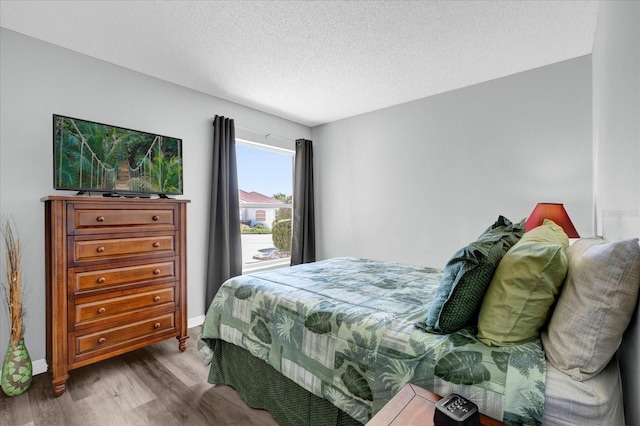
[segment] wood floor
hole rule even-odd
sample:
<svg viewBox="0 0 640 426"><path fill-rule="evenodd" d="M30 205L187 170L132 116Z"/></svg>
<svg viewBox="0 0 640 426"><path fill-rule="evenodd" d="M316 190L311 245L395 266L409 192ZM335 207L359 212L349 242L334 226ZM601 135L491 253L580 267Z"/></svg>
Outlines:
<svg viewBox="0 0 640 426"><path fill-rule="evenodd" d="M35 376L28 391L17 397L8 397L0 391L0 425L23 426L95 426L157 425L168 426L230 425L278 425L267 411L250 409L231 387L207 384L208 367L203 364L197 352L197 337L201 327L189 329L190 338L185 353L178 352L178 340L170 339L155 345L71 371L66 392L59 398L53 397L50 378L46 373Z"/></svg>

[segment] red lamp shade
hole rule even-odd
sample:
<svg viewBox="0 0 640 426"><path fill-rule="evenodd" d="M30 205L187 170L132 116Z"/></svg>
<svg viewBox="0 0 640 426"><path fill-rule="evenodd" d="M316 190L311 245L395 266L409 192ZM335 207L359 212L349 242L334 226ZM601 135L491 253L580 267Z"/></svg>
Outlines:
<svg viewBox="0 0 640 426"><path fill-rule="evenodd" d="M542 224L545 219L551 220L562 228L569 238L579 238L579 236L562 203L538 203L528 218L525 224L525 230L529 231Z"/></svg>

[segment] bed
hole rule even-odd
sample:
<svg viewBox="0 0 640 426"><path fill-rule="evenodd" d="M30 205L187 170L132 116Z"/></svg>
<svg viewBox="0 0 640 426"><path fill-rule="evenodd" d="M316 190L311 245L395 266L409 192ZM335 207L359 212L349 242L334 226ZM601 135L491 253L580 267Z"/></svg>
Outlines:
<svg viewBox="0 0 640 426"><path fill-rule="evenodd" d="M549 335L547 328L551 321L545 316L544 325L531 340L495 346L486 335L479 332L486 287L480 300L462 292L460 255L456 254L443 269L348 257L335 258L287 268L244 275L230 279L220 289L207 312L198 343L199 352L204 361L211 364L208 382L233 386L252 407L268 409L281 425L366 424L405 384L410 382L441 395L457 392L474 401L483 413L511 425L624 424L619 366L615 356L579 380L566 373L573 367L549 363L547 347L554 349L557 339L565 339L563 333ZM455 325L445 321L425 322L433 313L434 304L440 303L440 315L450 299L442 300L443 285L452 270L456 270L453 287L467 297L463 306L474 305L466 322ZM508 241L487 230L480 237L489 235L490 246L500 245L499 265L511 247L520 242L521 232L513 237L515 224L508 222ZM567 311L556 296L548 311ZM482 272L491 280L500 272L495 265ZM443 292L452 295L452 287ZM445 330L453 325L457 330Z"/></svg>

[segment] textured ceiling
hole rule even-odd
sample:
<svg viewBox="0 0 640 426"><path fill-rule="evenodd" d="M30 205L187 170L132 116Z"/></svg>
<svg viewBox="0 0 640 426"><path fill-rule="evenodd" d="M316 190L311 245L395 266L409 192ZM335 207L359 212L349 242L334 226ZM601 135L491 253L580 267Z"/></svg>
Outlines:
<svg viewBox="0 0 640 426"><path fill-rule="evenodd" d="M183 86L312 126L421 98L591 53L599 3L587 1L170 1L0 1L0 26Z"/></svg>

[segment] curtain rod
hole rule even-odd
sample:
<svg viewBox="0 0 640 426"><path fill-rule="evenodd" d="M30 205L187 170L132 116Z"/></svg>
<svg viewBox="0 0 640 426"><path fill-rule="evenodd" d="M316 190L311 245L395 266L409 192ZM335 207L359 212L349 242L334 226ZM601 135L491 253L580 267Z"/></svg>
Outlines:
<svg viewBox="0 0 640 426"><path fill-rule="evenodd" d="M282 139L288 140L294 142L297 140L293 139L275 134L258 130L236 125L235 127L241 129L253 132L260 134L263 134L265 138L272 136Z"/></svg>

